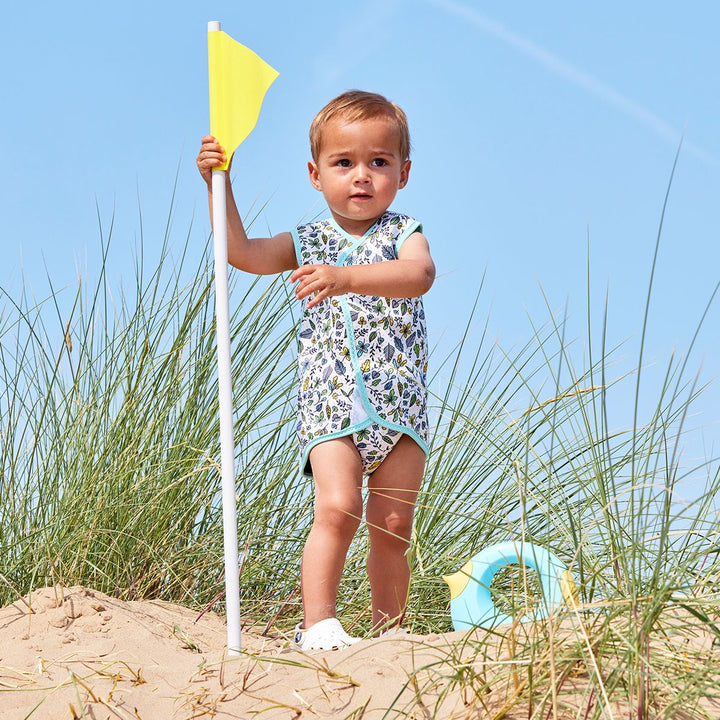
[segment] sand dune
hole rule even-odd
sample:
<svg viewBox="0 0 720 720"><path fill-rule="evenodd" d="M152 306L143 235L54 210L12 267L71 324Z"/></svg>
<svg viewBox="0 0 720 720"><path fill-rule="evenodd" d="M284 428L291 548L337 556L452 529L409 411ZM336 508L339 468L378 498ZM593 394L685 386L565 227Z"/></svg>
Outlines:
<svg viewBox="0 0 720 720"><path fill-rule="evenodd" d="M170 718L240 718L383 717L391 705L390 718L419 705L419 684L429 686L420 692L428 706L444 708L438 717L466 717L470 706L443 680L434 688L428 680L448 673L448 649L461 633L365 640L350 649L307 654L292 649L286 638L243 634L243 655L230 659L224 657L225 627L221 618L209 612L198 619L195 611L160 601L124 602L83 587L40 589L0 611L0 716L5 720L25 718L125 718L155 720Z"/></svg>
<svg viewBox="0 0 720 720"><path fill-rule="evenodd" d="M547 655L540 643L529 661L510 657L528 638L533 622L492 636L482 631L423 636L412 635L365 640L346 650L314 653L300 653L282 636L265 637L245 631L242 656L225 658L226 631L222 618L159 601L125 602L84 587L40 589L0 611L0 719L5 720L35 719L62 720L74 718L152 720L211 718L305 719L310 718L423 718L526 718L555 707L549 718L582 717L600 701L578 648L582 641L574 627L559 626L556 650ZM524 698L531 666L541 689L533 709ZM604 709L618 717L627 716L628 706L612 703ZM713 639L695 639L709 649Z"/></svg>

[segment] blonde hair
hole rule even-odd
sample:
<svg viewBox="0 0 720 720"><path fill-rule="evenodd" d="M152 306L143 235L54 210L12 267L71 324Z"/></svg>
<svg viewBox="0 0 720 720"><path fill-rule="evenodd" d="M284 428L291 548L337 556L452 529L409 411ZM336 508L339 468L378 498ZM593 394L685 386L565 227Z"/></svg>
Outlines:
<svg viewBox="0 0 720 720"><path fill-rule="evenodd" d="M343 93L332 100L316 115L311 124L309 133L312 158L317 162L320 153L323 127L331 120L341 120L347 122L354 122L378 118L387 118L397 129L399 136L401 160L405 161L409 159L411 147L407 117L400 107L379 94L358 90L350 90Z"/></svg>

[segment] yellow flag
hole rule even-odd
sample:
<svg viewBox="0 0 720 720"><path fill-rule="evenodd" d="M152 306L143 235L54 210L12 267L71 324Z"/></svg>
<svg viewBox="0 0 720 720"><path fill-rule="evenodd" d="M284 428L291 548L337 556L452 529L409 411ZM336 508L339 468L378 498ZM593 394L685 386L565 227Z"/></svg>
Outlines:
<svg viewBox="0 0 720 720"><path fill-rule="evenodd" d="M218 30L208 32L209 91L210 97L210 132L226 150L227 162L216 169L226 170L234 152L255 127L264 97L269 87L278 76L278 72L252 51L234 40L224 32Z"/></svg>

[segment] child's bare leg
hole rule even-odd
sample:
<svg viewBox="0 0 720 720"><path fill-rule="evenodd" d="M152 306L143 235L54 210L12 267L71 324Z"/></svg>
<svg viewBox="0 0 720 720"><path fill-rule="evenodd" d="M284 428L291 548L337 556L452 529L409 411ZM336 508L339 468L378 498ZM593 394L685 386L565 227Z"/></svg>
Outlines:
<svg viewBox="0 0 720 720"><path fill-rule="evenodd" d="M348 436L323 442L313 448L310 453L315 485L314 521L303 551L301 581L305 629L325 618L336 617L336 603L338 588L349 546L362 518L362 467L360 458L357 450Z"/></svg>
<svg viewBox="0 0 720 720"><path fill-rule="evenodd" d="M369 491L366 514L370 539L370 551L368 559L368 568L372 597L373 627L394 626L402 622L406 606L410 577L410 568L406 555L411 535L414 509L424 470L425 460L424 452L412 438L404 434L378 469L370 475L368 483Z"/></svg>

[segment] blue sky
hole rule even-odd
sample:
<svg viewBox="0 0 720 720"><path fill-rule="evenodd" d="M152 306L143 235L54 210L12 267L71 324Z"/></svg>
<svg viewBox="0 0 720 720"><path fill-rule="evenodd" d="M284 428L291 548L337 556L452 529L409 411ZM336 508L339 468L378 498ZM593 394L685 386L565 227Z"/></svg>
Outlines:
<svg viewBox="0 0 720 720"><path fill-rule="evenodd" d="M175 239L181 243L192 221L198 248L209 230L204 186L193 165L200 137L207 132L206 28L209 20L222 20L224 30L256 51L282 74L268 93L257 128L237 153L234 165L236 196L242 212L267 200L262 225L278 233L323 210L322 198L306 180L307 128L315 112L333 96L353 86L381 92L402 105L410 118L414 150L410 184L397 197L395 207L422 220L440 275L426 302L435 339L457 336L482 277L487 274L480 304L492 337L508 350L531 338L530 316L538 325L547 319L544 296L559 316L567 303L571 318L568 334L584 345L589 245L593 322L598 332L607 291L610 341L630 340L623 353L631 367L635 359L658 224L676 150L684 137L663 228L647 344L647 362L663 368L673 350L684 351L720 275L720 249L717 211L720 194L720 49L716 40L720 11L714 2L561 3L491 3L466 0L371 0L362 4L339 3L128 2L120 3L38 3L6 9L0 33L3 99L2 127L4 170L0 179L0 285L18 293L22 277L42 296L46 270L57 288L74 283L78 272L92 276L98 267L99 247L96 206L105 227L115 218L112 272L132 283L132 258L137 246L139 201L147 246L160 244L176 175ZM720 373L720 308L712 307L691 364L708 381ZM692 424L701 428L706 451L719 449L718 386L707 391Z"/></svg>

